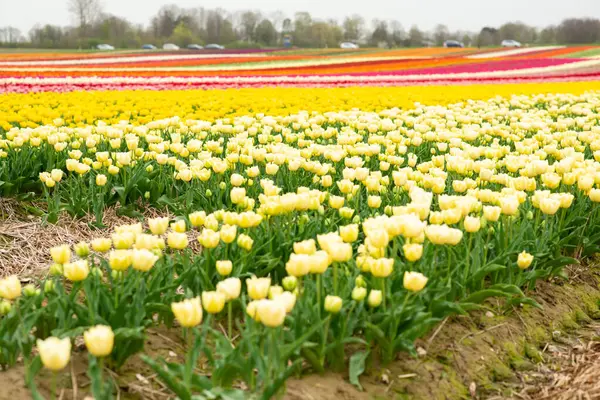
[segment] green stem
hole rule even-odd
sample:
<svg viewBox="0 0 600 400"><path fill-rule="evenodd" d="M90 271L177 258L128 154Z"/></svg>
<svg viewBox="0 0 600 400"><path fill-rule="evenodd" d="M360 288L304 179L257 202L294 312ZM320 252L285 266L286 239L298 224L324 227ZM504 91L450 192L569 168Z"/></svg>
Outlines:
<svg viewBox="0 0 600 400"><path fill-rule="evenodd" d="M381 286L382 294L383 306L383 310L386 311L386 283L385 279L387 278L381 278Z"/></svg>
<svg viewBox="0 0 600 400"><path fill-rule="evenodd" d="M51 375L51 399L54 400L56 399L57 383L57 377L58 373L54 371L53 371Z"/></svg>
<svg viewBox="0 0 600 400"><path fill-rule="evenodd" d="M338 293L338 281L337 277L338 273L338 263L336 262L334 262L333 267L333 274L334 294L337 295Z"/></svg>
<svg viewBox="0 0 600 400"><path fill-rule="evenodd" d="M321 368L324 368L325 364L325 351L328 335L331 320L331 316L330 314L327 318L327 323L326 321L324 333L322 340L322 345L320 355L320 362Z"/></svg>
<svg viewBox="0 0 600 400"><path fill-rule="evenodd" d="M322 306L321 302L322 280L321 274L317 274L316 276L316 280L317 300L317 305L318 315L319 323L321 320L321 310Z"/></svg>
<svg viewBox="0 0 600 400"><path fill-rule="evenodd" d="M228 304L228 336L231 342L233 340L232 333L232 301L229 301Z"/></svg>

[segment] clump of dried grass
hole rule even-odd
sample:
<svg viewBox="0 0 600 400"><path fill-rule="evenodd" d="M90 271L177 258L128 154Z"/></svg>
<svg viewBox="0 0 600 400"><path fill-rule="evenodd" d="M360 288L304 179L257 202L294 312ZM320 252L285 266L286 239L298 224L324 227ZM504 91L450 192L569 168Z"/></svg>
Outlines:
<svg viewBox="0 0 600 400"><path fill-rule="evenodd" d="M88 241L93 238L109 235L115 226L137 222L137 220L126 217L118 216L115 207L106 208L103 219L103 223L106 227L102 229L95 228L91 224L94 220L94 216L87 216L83 218L74 218L66 214L61 215L57 224L44 224L41 217L27 215L22 212L18 202L14 200L0 198L1 217L0 222L0 277L16 274L22 277L40 275L52 262L48 251L51 247L63 244L75 244L81 241ZM147 209L144 213L144 217L152 217L166 213L161 213L154 209Z"/></svg>

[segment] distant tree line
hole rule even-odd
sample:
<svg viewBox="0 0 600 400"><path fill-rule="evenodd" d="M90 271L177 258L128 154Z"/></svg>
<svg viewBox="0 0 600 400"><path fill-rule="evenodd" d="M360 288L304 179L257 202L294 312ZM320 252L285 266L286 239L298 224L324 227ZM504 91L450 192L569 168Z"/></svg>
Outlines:
<svg viewBox="0 0 600 400"><path fill-rule="evenodd" d="M308 12L296 12L292 18L281 12L266 14L252 10L229 12L223 9L183 8L173 5L164 6L154 15L146 26L134 24L124 18L106 13L102 9L99 0L68 0L69 11L75 22L74 26L64 27L48 24L34 26L26 36L16 28L9 26L0 28L0 47L64 48L92 48L101 43L107 43L119 48L138 48L144 44L153 44L160 47L165 43L174 43L180 45L217 43L231 48L282 47L284 37L289 36L293 46L311 48L339 47L340 42L347 41L364 45L390 48L400 47L442 46L449 39L461 41L467 46L496 46L506 39L516 40L524 44L591 44L600 42L600 20L593 18L572 18L563 20L559 25L546 27L541 29L518 22L510 22L498 27L485 27L478 33L460 30L451 32L446 25L439 25L429 32L421 30L415 24L406 31L399 21L378 19L368 22L359 15L346 16L341 23L336 19L322 20L313 18Z"/></svg>

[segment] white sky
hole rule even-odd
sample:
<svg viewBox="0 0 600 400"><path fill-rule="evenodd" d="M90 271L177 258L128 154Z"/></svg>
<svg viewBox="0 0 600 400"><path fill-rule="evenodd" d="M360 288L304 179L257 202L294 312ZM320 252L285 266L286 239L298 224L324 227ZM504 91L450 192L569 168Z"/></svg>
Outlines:
<svg viewBox="0 0 600 400"><path fill-rule="evenodd" d="M600 0L405 0L304 0L300 1L292 0L253 0L249 1L231 0L102 0L105 12L125 17L135 23L146 24L162 5L172 3L184 7L222 8L232 11L247 9L260 10L266 14L279 10L292 17L295 11L308 11L316 18L333 18L341 21L345 16L356 13L368 20L375 18L399 20L406 30L415 23L422 29L429 30L439 23L444 23L452 30L464 30L477 31L484 26L498 26L505 22L518 20L536 26L543 26L557 23L568 17L593 17L600 18ZM72 22L67 10L67 0L0 0L0 26L14 25L26 34L35 23L66 25Z"/></svg>

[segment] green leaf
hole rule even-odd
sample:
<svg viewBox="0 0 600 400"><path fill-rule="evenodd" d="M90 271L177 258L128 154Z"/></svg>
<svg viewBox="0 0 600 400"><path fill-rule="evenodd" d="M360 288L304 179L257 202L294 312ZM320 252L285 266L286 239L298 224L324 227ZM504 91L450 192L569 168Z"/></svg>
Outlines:
<svg viewBox="0 0 600 400"><path fill-rule="evenodd" d="M498 264L489 264L475 271L472 276L469 280L469 285L482 281L485 277L494 272L500 271L507 268L506 266Z"/></svg>
<svg viewBox="0 0 600 400"><path fill-rule="evenodd" d="M183 384L178 381L177 377L166 368L165 369L163 360L155 361L145 355L140 356L144 362L149 365L152 369L166 386L182 400L191 400L191 394L188 390Z"/></svg>
<svg viewBox="0 0 600 400"><path fill-rule="evenodd" d="M365 363L370 352L368 351L364 351L362 352L358 352L352 355L349 362L349 379L351 383L361 390L363 390L362 386L360 385L359 378L365 370Z"/></svg>
<svg viewBox="0 0 600 400"><path fill-rule="evenodd" d="M29 389L34 400L44 400L44 398L39 392L35 383L35 378L43 366L41 360L40 356L36 356L28 366L25 378L26 384Z"/></svg>
<svg viewBox="0 0 600 400"><path fill-rule="evenodd" d="M495 290L499 290L504 292L508 294L511 294L520 296L524 296L524 295L520 288L515 285L509 284L496 284L492 286L487 289Z"/></svg>
<svg viewBox="0 0 600 400"><path fill-rule="evenodd" d="M478 291L472 294L465 299L464 302L469 303L481 303L488 298L493 297L509 297L507 293L503 291L499 290L487 289L483 289L485 290Z"/></svg>

